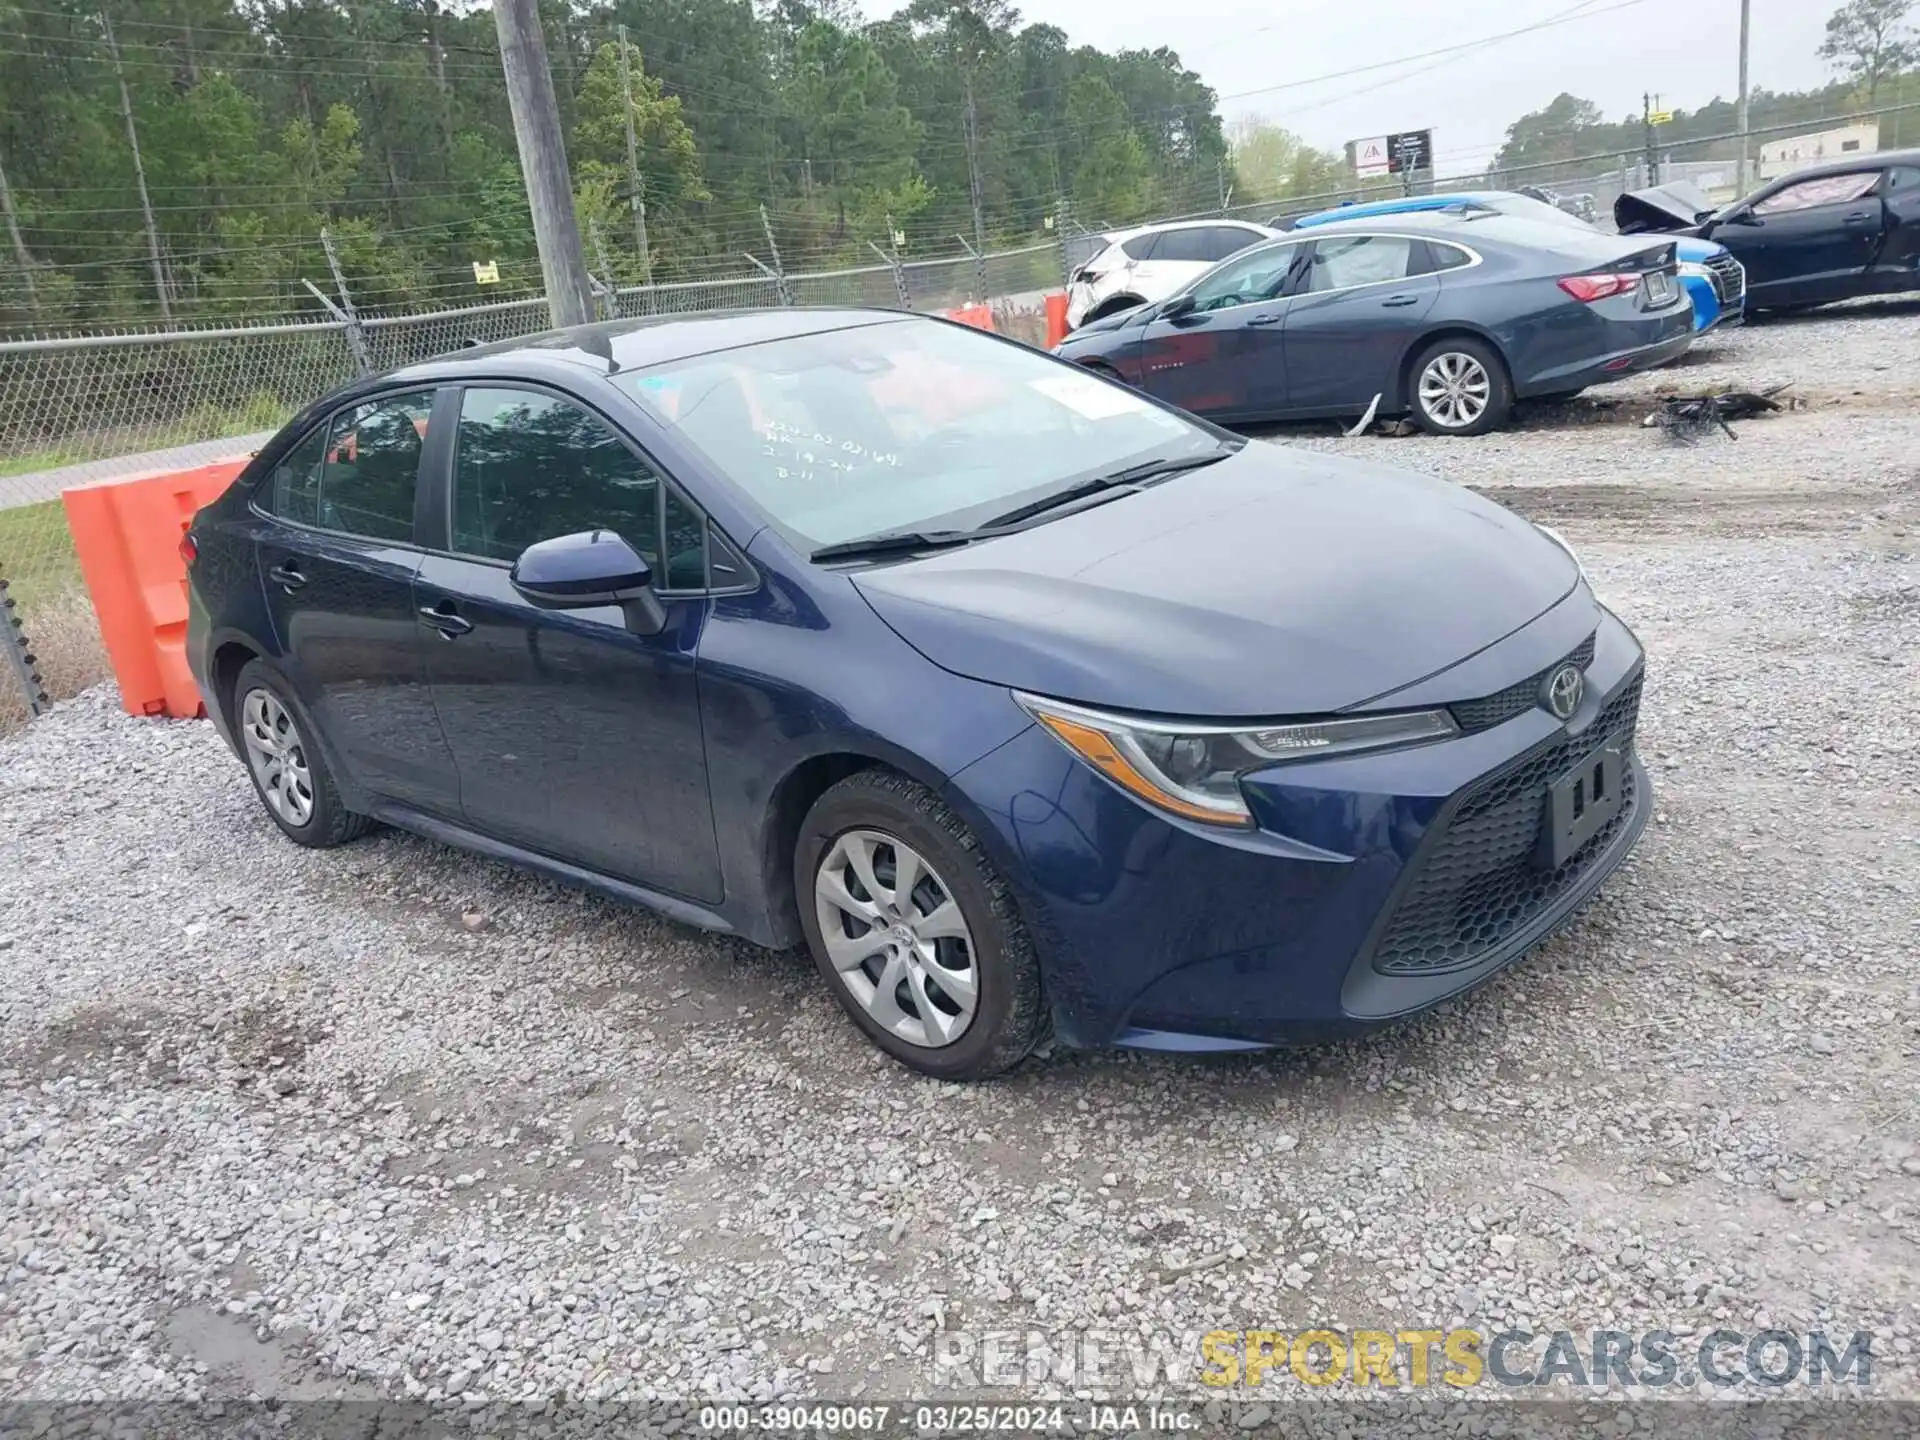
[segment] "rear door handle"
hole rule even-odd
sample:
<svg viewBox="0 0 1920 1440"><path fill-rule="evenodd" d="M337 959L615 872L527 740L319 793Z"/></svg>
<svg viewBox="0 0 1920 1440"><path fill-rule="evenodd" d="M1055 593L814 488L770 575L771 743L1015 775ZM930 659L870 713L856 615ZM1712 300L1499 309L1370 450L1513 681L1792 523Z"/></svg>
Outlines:
<svg viewBox="0 0 1920 1440"><path fill-rule="evenodd" d="M418 612L422 623L439 632L443 639L452 640L473 630L473 623L448 609L433 607L421 607Z"/></svg>
<svg viewBox="0 0 1920 1440"><path fill-rule="evenodd" d="M294 593L308 582L293 561L288 560L272 567L268 572L269 578L283 587L288 594Z"/></svg>
<svg viewBox="0 0 1920 1440"><path fill-rule="evenodd" d="M1246 322L1249 326L1263 326L1279 323L1283 317L1281 313L1263 313L1252 315Z"/></svg>
<svg viewBox="0 0 1920 1440"><path fill-rule="evenodd" d="M1394 308L1410 306L1416 304L1420 297L1413 294L1402 294L1389 297L1381 302L1383 308Z"/></svg>

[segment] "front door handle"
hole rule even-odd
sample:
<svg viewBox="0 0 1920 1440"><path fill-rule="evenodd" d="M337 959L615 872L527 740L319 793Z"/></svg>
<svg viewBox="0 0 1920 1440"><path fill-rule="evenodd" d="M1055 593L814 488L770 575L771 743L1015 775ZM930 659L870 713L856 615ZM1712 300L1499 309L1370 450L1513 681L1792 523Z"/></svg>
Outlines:
<svg viewBox="0 0 1920 1440"><path fill-rule="evenodd" d="M1870 211L1857 211L1846 214L1843 218L1843 223L1850 225L1860 225L1865 224L1876 218Z"/></svg>
<svg viewBox="0 0 1920 1440"><path fill-rule="evenodd" d="M271 567L268 572L269 578L282 587L290 595L307 584L306 578L291 559Z"/></svg>
<svg viewBox="0 0 1920 1440"><path fill-rule="evenodd" d="M1416 304L1420 297L1413 294L1401 294L1390 296L1381 302L1383 308L1394 308L1410 306Z"/></svg>
<svg viewBox="0 0 1920 1440"><path fill-rule="evenodd" d="M418 612L422 622L439 633L442 638L450 641L473 630L473 623L447 608L433 607L421 607Z"/></svg>
<svg viewBox="0 0 1920 1440"><path fill-rule="evenodd" d="M1262 326L1275 324L1280 322L1283 316L1277 313L1259 313L1250 317L1246 323L1250 326Z"/></svg>

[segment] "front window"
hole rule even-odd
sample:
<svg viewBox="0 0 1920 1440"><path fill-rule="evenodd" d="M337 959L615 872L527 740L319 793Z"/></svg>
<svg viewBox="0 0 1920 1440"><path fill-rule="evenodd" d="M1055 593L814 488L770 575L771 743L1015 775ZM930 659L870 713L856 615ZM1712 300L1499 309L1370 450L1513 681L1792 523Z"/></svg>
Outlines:
<svg viewBox="0 0 1920 1440"><path fill-rule="evenodd" d="M1303 248L1300 244L1285 244L1255 250L1223 264L1194 283L1191 289L1197 311L1206 312L1269 300L1278 297L1287 282L1289 272L1302 254Z"/></svg>
<svg viewBox="0 0 1920 1440"><path fill-rule="evenodd" d="M1848 203L1862 198L1875 188L1880 179L1880 171L1816 177L1786 187L1753 203L1751 207L1752 213L1763 216L1814 208L1822 205Z"/></svg>
<svg viewBox="0 0 1920 1440"><path fill-rule="evenodd" d="M655 416L678 431L760 506L775 525L806 550L892 531L966 528L1081 481L1139 463L1207 454L1221 446L1216 436L1125 388L1031 350L956 327L925 321L901 320L778 340L704 355L620 377L623 384Z"/></svg>

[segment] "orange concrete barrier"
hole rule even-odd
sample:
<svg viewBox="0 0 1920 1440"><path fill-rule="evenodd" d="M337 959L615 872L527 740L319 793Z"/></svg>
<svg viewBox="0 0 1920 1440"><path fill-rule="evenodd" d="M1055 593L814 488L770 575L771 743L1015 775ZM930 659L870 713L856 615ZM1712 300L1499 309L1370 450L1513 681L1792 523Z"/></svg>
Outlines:
<svg viewBox="0 0 1920 1440"><path fill-rule="evenodd" d="M947 317L960 323L990 331L995 329L991 305L982 304L959 307L947 312Z"/></svg>
<svg viewBox="0 0 1920 1440"><path fill-rule="evenodd" d="M1064 292L1048 293L1044 298L1046 321L1046 347L1051 348L1059 344L1069 332L1067 317L1068 307L1068 295Z"/></svg>
<svg viewBox="0 0 1920 1440"><path fill-rule="evenodd" d="M204 714L203 702L186 662L184 648L188 609L185 563L178 548L196 512L224 492L246 462L232 461L199 468L65 490L62 498L83 577L98 617L102 638L128 714L192 718Z"/></svg>

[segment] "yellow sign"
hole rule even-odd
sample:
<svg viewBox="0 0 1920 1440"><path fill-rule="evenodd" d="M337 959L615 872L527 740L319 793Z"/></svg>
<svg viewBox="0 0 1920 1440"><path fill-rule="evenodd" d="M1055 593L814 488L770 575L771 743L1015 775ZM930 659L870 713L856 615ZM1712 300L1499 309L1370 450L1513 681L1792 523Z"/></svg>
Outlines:
<svg viewBox="0 0 1920 1440"><path fill-rule="evenodd" d="M498 284L500 277L497 261L473 262L472 266L475 282L479 284Z"/></svg>
<svg viewBox="0 0 1920 1440"><path fill-rule="evenodd" d="M1651 112L1648 118L1650 123L1654 125L1662 125L1672 123L1674 116L1674 112L1669 110Z"/></svg>

